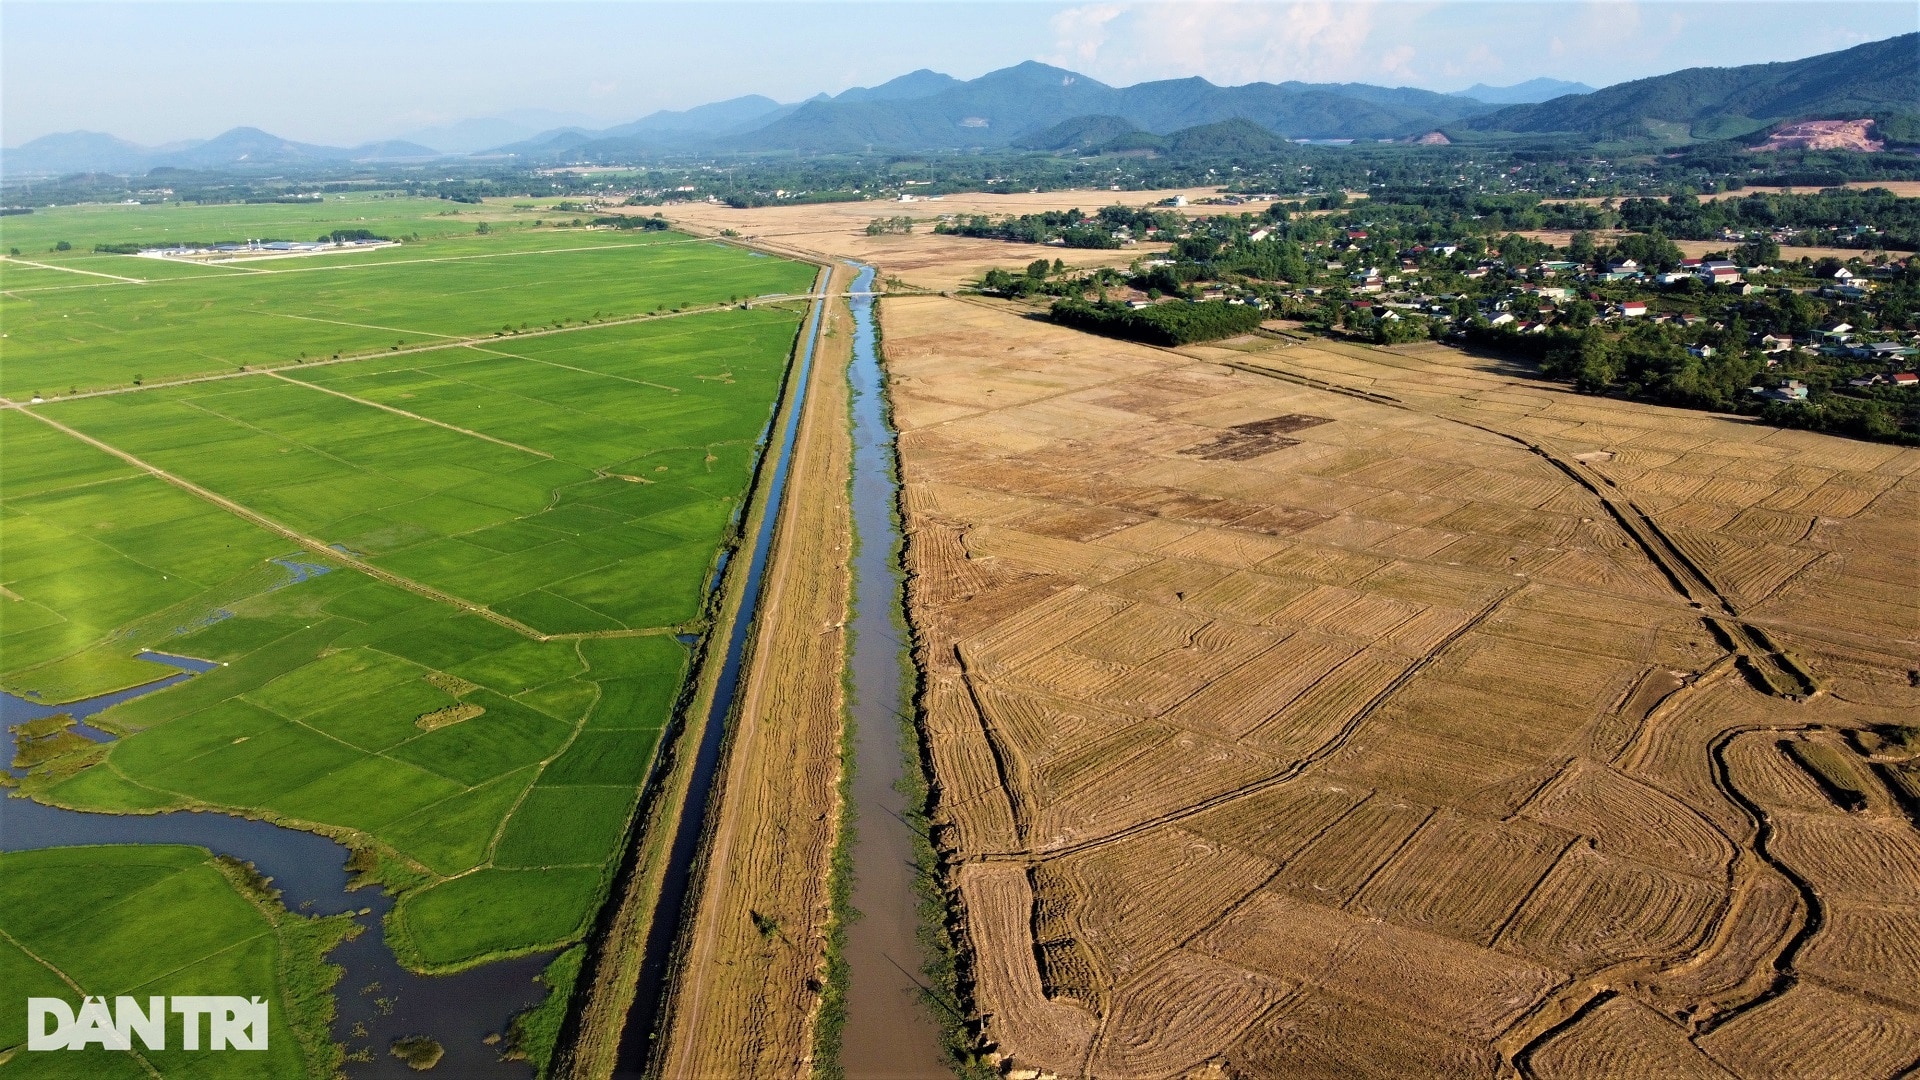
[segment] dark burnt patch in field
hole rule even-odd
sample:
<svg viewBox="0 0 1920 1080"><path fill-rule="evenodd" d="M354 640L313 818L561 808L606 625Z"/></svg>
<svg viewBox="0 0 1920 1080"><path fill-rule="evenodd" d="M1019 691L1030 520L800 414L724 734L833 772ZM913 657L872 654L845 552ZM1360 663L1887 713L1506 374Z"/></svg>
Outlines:
<svg viewBox="0 0 1920 1080"><path fill-rule="evenodd" d="M1288 438L1289 434L1329 422L1329 418L1300 414L1286 414L1233 426L1209 441L1180 452L1207 460L1248 460L1300 443L1298 439Z"/></svg>

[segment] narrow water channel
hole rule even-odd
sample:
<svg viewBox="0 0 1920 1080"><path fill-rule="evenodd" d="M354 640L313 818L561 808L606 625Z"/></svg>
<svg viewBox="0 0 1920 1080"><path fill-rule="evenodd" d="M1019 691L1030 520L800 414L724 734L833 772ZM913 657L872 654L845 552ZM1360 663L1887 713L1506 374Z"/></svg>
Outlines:
<svg viewBox="0 0 1920 1080"><path fill-rule="evenodd" d="M691 872L705 824L712 783L739 682L745 650L761 598L762 581L787 484L791 454L803 409L825 305L824 298L813 305L794 368L792 402L777 440L766 448L774 456L763 517L753 543L739 612L733 622L711 705L705 717L683 807L672 842L638 977L638 987L623 1030L613 1076L620 1078L644 1076L649 1064L662 1011L674 946L688 913ZM823 290L827 278L824 270L816 285Z"/></svg>
<svg viewBox="0 0 1920 1080"><path fill-rule="evenodd" d="M875 270L862 266L850 299L855 328L851 368L853 459L853 513L859 544L854 564L855 603L851 663L856 752L852 794L858 814L852 856L855 878L851 901L860 917L849 926L846 953L849 970L848 1004L840 1061L849 1080L899 1080L948 1077L923 982L916 883L915 836L906 818L907 802L899 787L907 763L901 728L908 715L909 655L901 636L902 572L897 559L899 544L894 438L884 400L884 376L879 362L872 290Z"/></svg>
<svg viewBox="0 0 1920 1080"><path fill-rule="evenodd" d="M393 900L381 890L348 891L347 849L324 836L212 811L114 815L72 811L18 798L0 798L0 852L95 844L179 844L199 846L252 864L282 892L282 903L294 910L321 916L353 911L364 932L327 956L345 971L335 990L339 1006L332 1034L351 1054L364 1049L367 1060L346 1062L346 1075L357 1080L397 1080L418 1075L387 1052L393 1038L427 1034L441 1041L446 1053L437 1068L442 1074L486 1080L531 1077L532 1069L525 1062L505 1061L486 1038L504 1033L511 1017L542 1000L545 990L533 981L551 957L550 953L484 965L452 976L424 976L404 970L385 944L382 920ZM142 686L76 702L51 706L0 692L0 752L8 764L14 760L16 723L62 713L76 717L75 732L99 742L112 738L83 721L115 704L164 689L218 665L202 660L143 652L142 658L183 669L181 673Z"/></svg>

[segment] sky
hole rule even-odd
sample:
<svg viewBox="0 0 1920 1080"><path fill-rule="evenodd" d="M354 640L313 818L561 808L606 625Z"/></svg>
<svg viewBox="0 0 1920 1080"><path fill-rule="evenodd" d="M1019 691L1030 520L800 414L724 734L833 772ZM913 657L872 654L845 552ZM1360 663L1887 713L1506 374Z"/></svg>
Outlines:
<svg viewBox="0 0 1920 1080"><path fill-rule="evenodd" d="M1453 91L1481 82L1501 86L1543 76L1600 86L1692 66L1723 66L1801 58L1916 30L1913 0L1282 0L1188 0L1176 3L1049 3L1030 0L727 3L541 2L390 3L372 0L91 3L8 1L0 5L0 145L15 146L44 134L80 129L102 131L148 145L209 136L243 124L301 141L346 145L399 136L468 118L507 116L539 128L565 123L602 126L754 92L787 102L879 82L924 66L966 79L1031 58L1066 67L1113 85L1198 75L1223 85L1260 81L1362 82Z"/></svg>

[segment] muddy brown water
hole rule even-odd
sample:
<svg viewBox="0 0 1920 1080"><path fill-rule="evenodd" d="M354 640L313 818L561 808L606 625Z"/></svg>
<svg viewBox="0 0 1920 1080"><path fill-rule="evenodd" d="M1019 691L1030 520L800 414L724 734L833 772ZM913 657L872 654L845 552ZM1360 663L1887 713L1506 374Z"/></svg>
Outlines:
<svg viewBox="0 0 1920 1080"><path fill-rule="evenodd" d="M853 510L859 545L853 568L855 589L851 667L856 756L852 795L857 812L856 836L851 851L855 877L851 900L860 917L848 927L846 955L849 970L848 1003L840 1063L851 1080L949 1077L922 972L914 833L907 819L907 799L898 788L908 764L901 725L908 714L909 659L901 633L902 591L893 432L884 405L884 379L878 358L871 267L862 267L850 299L855 329L851 368L853 439Z"/></svg>

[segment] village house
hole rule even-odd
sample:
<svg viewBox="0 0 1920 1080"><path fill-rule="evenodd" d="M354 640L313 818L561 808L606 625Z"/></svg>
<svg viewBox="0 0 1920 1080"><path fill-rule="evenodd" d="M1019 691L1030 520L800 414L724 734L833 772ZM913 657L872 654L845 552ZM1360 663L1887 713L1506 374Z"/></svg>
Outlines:
<svg viewBox="0 0 1920 1080"><path fill-rule="evenodd" d="M1641 276L1641 267L1637 261L1630 258L1609 263L1606 271L1601 278L1606 281L1616 281L1632 279Z"/></svg>
<svg viewBox="0 0 1920 1080"><path fill-rule="evenodd" d="M1709 284L1732 284L1740 279L1741 271L1734 263L1720 260L1702 262L1699 271L1701 278Z"/></svg>
<svg viewBox="0 0 1920 1080"><path fill-rule="evenodd" d="M1914 354L1915 349L1896 342L1878 342L1860 346L1855 350L1860 354L1874 360L1890 361Z"/></svg>

